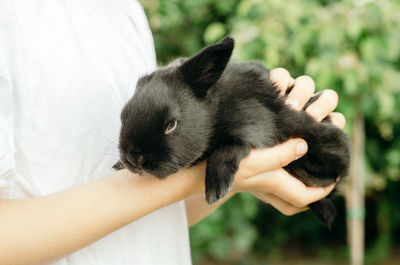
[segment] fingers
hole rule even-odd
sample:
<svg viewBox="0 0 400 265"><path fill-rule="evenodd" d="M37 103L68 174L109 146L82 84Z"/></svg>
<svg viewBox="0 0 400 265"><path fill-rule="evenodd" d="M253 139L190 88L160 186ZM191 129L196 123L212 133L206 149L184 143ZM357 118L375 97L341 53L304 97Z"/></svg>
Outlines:
<svg viewBox="0 0 400 265"><path fill-rule="evenodd" d="M254 196L266 203L270 204L279 211L285 215L290 216L306 210L309 208L307 207L300 207L302 208L297 207L278 197L272 194L260 193L253 193Z"/></svg>
<svg viewBox="0 0 400 265"><path fill-rule="evenodd" d="M281 95L284 95L289 88L293 86L293 88L289 94L286 102L297 110L301 110L303 107L313 95L315 90L315 84L312 78L306 75L298 77L294 80L286 69L282 68L276 68L270 71L270 79L279 90ZM338 94L334 91L329 89L323 91L320 97L305 110L318 121L322 120L330 114L336 107L338 103ZM334 124L340 128L343 128L345 121L343 115L340 117L336 114L330 115Z"/></svg>
<svg viewBox="0 0 400 265"><path fill-rule="evenodd" d="M283 68L276 68L270 71L270 78L274 85L280 90L280 94L283 95L284 95L287 89L293 85L294 81L294 79L292 78L287 70Z"/></svg>
<svg viewBox="0 0 400 265"><path fill-rule="evenodd" d="M325 187L309 187L299 180L291 175L283 169L279 169L272 171L263 173L251 178L252 183L248 185L253 185L253 187L258 187L267 193L271 193L280 198L284 198L287 202L299 208L305 207L311 203L319 200L325 197L334 189L335 183L329 186Z"/></svg>
<svg viewBox="0 0 400 265"><path fill-rule="evenodd" d="M308 76L304 75L297 78L295 80L294 86L291 92L290 92L286 101L289 105L291 105L293 109L297 110L301 110L303 107L314 93L315 89L315 84L312 78Z"/></svg>
<svg viewBox="0 0 400 265"><path fill-rule="evenodd" d="M341 113L337 112L333 112L329 114L330 119L331 117L332 124L333 124L339 128L342 129L346 126L345 125L346 121L344 115Z"/></svg>
<svg viewBox="0 0 400 265"><path fill-rule="evenodd" d="M237 174L247 177L253 176L259 174L263 172L281 168L287 165L291 162L297 159L302 156L307 152L308 148L307 144L304 140L300 139L291 139L291 140L271 148L254 150L250 154L250 155L241 161Z"/></svg>
<svg viewBox="0 0 400 265"><path fill-rule="evenodd" d="M321 96L306 109L306 112L316 119L317 121L321 121L322 120L332 112L336 107L338 103L338 94L334 91L329 89L327 90L322 91Z"/></svg>

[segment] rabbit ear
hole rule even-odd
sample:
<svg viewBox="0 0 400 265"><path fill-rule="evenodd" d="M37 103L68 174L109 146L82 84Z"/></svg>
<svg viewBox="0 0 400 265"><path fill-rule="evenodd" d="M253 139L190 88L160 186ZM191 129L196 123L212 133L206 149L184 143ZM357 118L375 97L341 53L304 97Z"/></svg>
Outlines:
<svg viewBox="0 0 400 265"><path fill-rule="evenodd" d="M180 70L186 83L192 88L198 97L203 97L206 95L208 88L215 84L223 72L231 56L234 45L234 40L230 37L226 37L215 44L208 46L180 66Z"/></svg>

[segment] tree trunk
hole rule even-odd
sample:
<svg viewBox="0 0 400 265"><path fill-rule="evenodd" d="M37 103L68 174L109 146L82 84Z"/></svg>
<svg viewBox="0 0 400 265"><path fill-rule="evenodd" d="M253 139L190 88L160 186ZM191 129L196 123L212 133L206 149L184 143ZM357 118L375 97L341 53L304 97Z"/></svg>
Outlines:
<svg viewBox="0 0 400 265"><path fill-rule="evenodd" d="M364 262L364 238L365 236L364 231L365 209L365 178L364 155L365 136L364 123L364 118L362 113L359 110L355 115L353 126L352 153L350 175L346 183L345 190L345 194L347 213L348 244L350 245L351 261L351 265L362 265Z"/></svg>

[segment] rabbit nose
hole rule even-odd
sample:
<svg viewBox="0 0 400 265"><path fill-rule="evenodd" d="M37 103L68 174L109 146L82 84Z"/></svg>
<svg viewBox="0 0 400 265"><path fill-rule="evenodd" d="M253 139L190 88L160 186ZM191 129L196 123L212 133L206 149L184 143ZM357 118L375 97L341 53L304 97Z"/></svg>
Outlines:
<svg viewBox="0 0 400 265"><path fill-rule="evenodd" d="M127 157L127 159L133 166L140 167L144 164L145 160L144 156L140 154L136 153L130 152Z"/></svg>

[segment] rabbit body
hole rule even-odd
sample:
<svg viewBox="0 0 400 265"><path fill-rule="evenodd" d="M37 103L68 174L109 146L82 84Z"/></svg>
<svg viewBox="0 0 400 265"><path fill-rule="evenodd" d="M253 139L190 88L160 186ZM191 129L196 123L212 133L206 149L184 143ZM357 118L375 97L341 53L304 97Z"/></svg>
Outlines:
<svg viewBox="0 0 400 265"><path fill-rule="evenodd" d="M282 96L269 79L268 70L261 63L228 63L233 49L233 40L229 36L218 43L207 47L191 58L179 60L140 79L137 85L137 91L125 107L121 115L122 125L120 140L121 162L124 167L141 174L148 173L162 179L187 166L193 165L202 160L207 159L205 184L207 203L214 203L227 194L232 186L240 161L249 154L251 149L271 147L295 137L304 138L308 144L308 153L285 167L288 172L309 186L326 186L336 182L338 176L343 177L347 175L350 159L348 137L341 130L330 123L328 119L319 123L303 111L296 111L284 103L286 95ZM329 199L323 199L310 205L313 212L322 222L330 226L336 211ZM318 97L311 98L306 107ZM171 133L165 127L174 129Z"/></svg>

